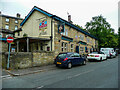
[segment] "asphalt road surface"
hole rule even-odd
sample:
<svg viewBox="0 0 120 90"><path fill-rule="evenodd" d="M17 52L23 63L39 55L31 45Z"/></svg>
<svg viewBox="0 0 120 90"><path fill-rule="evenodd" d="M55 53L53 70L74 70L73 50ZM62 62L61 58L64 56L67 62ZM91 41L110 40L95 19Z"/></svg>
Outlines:
<svg viewBox="0 0 120 90"><path fill-rule="evenodd" d="M87 62L87 65L80 66L76 66L71 69L60 68L54 67L56 69L43 72L32 74L21 76L14 77L6 79L3 79L2 86L4 88L32 88L36 89L43 88L118 88L118 55L116 58L110 59L100 62Z"/></svg>

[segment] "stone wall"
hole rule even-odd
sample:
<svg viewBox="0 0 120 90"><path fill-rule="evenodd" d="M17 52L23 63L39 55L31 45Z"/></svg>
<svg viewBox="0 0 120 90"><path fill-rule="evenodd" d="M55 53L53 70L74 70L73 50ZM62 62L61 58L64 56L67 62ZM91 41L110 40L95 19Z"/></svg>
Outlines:
<svg viewBox="0 0 120 90"><path fill-rule="evenodd" d="M37 66L41 66L46 65L53 64L54 60L54 52L21 52L15 53L17 52L11 52L10 57L10 69L20 69L33 67ZM8 53L8 52L4 53L0 53L0 57L2 57L2 68L7 68Z"/></svg>
<svg viewBox="0 0 120 90"><path fill-rule="evenodd" d="M54 52L49 52L43 51L45 52L33 52L33 66L40 66L44 65L53 64L54 60Z"/></svg>
<svg viewBox="0 0 120 90"><path fill-rule="evenodd" d="M32 53L28 52L30 53L24 52L15 53L17 52L11 52L10 57L10 69L18 69L32 67ZM7 68L8 54L8 52L4 53L2 53L2 66L3 68Z"/></svg>
<svg viewBox="0 0 120 90"><path fill-rule="evenodd" d="M2 43L1 47L2 45L2 50L1 48L2 52L8 52L8 43L4 41L0 43Z"/></svg>

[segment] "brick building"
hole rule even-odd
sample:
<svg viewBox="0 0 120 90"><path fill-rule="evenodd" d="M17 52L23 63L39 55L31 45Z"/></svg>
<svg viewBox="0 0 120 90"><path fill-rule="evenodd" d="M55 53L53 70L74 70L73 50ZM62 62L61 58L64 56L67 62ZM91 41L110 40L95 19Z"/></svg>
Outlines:
<svg viewBox="0 0 120 90"><path fill-rule="evenodd" d="M86 32L72 24L71 18L70 14L68 17L68 21L65 20L44 10L35 6L32 9L21 23L21 30L17 30L15 34L15 41L16 51L19 52L23 52L44 51L54 51L56 56L59 52L77 52L81 54L91 53L90 52L90 51L97 50L98 46L98 42L97 38L92 35L91 35L87 32Z"/></svg>

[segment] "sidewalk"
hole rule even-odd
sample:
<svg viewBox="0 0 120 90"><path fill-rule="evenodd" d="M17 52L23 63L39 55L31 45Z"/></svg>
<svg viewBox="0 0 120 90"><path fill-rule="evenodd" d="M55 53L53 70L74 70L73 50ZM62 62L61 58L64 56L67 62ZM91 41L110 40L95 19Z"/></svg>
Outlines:
<svg viewBox="0 0 120 90"><path fill-rule="evenodd" d="M39 67L34 67L25 69L11 70L5 70L5 71L14 76L18 76L30 74L41 72L45 71L52 70L56 69L56 67L53 63L52 65L43 66Z"/></svg>

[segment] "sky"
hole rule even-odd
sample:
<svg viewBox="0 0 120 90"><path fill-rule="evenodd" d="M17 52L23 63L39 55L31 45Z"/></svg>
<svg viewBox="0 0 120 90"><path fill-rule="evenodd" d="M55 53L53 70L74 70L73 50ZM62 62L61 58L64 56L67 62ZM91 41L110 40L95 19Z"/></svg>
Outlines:
<svg viewBox="0 0 120 90"><path fill-rule="evenodd" d="M25 17L30 11L34 6L36 6L43 9L44 10L48 12L58 16L66 20L68 20L68 12L71 16L71 20L73 21L73 24L77 24L85 28L86 23L91 21L92 19L92 17L102 15L105 19L106 17L106 21L110 23L112 28L116 31L114 32L117 33L118 31L118 4L119 0L0 0L0 11L5 15L16 16L17 13L20 13L22 18L24 19Z"/></svg>

